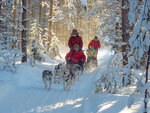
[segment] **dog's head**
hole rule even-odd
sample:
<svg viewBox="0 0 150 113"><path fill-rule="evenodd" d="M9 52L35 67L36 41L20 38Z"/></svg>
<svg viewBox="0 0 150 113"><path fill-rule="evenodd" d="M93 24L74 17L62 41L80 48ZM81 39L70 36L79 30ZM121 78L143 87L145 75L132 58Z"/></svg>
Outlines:
<svg viewBox="0 0 150 113"><path fill-rule="evenodd" d="M50 70L44 70L43 73L45 75L53 75L52 71Z"/></svg>
<svg viewBox="0 0 150 113"><path fill-rule="evenodd" d="M64 69L63 74L66 75L70 74L69 70L68 69Z"/></svg>
<svg viewBox="0 0 150 113"><path fill-rule="evenodd" d="M80 65L76 64L78 65L73 65L71 69L71 72L75 74L76 75L80 75L82 73L82 69Z"/></svg>
<svg viewBox="0 0 150 113"><path fill-rule="evenodd" d="M48 74L51 76L53 76L52 70L51 72L49 69Z"/></svg>
<svg viewBox="0 0 150 113"><path fill-rule="evenodd" d="M48 70L44 70L42 74L42 77L46 78L46 80L50 80L51 79L53 75L52 71Z"/></svg>
<svg viewBox="0 0 150 113"><path fill-rule="evenodd" d="M59 70L60 69L58 65L55 65L55 70Z"/></svg>
<svg viewBox="0 0 150 113"><path fill-rule="evenodd" d="M57 64L59 65L55 65L55 70L60 70L65 68L65 62L61 63Z"/></svg>

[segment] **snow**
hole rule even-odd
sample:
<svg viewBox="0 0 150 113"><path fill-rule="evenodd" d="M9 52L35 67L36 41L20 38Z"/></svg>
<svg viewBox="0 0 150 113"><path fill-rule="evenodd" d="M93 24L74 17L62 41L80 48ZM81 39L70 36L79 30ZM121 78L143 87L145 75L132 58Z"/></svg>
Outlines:
<svg viewBox="0 0 150 113"><path fill-rule="evenodd" d="M47 69L54 70L54 65L58 63L50 60L50 59L45 62L41 63L37 63L36 66L32 67L27 63L22 64L18 64L17 67L16 73L14 73L3 71L0 72L0 112L3 113L137 113L142 112L143 108L143 95L141 96L142 98L137 98L135 102L131 108L127 108L128 100L129 95L134 91L124 88L120 89L123 93L115 94L97 93L93 93L94 85L95 81L100 77L102 72L106 70L105 66L109 61L111 59L112 55L111 51L105 48L100 48L98 58L99 63L99 67L91 73L84 73L80 78L80 80L75 82L71 87L70 91L68 92L63 91L63 84L52 84L52 89L48 90L44 89L44 85L42 81L41 74L43 70ZM62 52L64 55L67 51Z"/></svg>
<svg viewBox="0 0 150 113"><path fill-rule="evenodd" d="M88 5L87 0L80 0L81 2L81 4L85 5L87 8Z"/></svg>

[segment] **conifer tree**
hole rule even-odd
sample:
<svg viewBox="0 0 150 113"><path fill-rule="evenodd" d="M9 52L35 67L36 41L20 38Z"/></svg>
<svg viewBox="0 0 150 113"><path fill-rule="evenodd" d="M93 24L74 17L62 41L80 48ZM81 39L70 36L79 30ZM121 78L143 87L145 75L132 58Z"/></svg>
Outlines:
<svg viewBox="0 0 150 113"><path fill-rule="evenodd" d="M59 45L58 47L59 44L57 43L60 43L57 37L55 36L54 36L51 41L50 49L49 50L49 54L53 60L56 56L59 56L61 58L59 51Z"/></svg>

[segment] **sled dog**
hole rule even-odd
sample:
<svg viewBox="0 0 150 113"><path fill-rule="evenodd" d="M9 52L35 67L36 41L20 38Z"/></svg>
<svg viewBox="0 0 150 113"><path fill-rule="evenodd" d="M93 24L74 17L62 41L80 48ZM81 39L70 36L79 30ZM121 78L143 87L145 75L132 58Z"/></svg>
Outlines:
<svg viewBox="0 0 150 113"><path fill-rule="evenodd" d="M73 64L71 67L70 72L74 74L74 78L72 79L76 80L80 81L79 80L80 75L83 73L83 70L81 66L77 64Z"/></svg>
<svg viewBox="0 0 150 113"><path fill-rule="evenodd" d="M44 70L42 73L42 79L44 83L45 88L48 88L49 91L51 89L52 79L53 74L52 71L48 70ZM47 82L49 82L49 89L47 83Z"/></svg>
<svg viewBox="0 0 150 113"><path fill-rule="evenodd" d="M65 62L61 63L59 63L59 64L55 66L54 71L54 83L59 83L62 78L63 73L64 75L63 71L66 69Z"/></svg>
<svg viewBox="0 0 150 113"><path fill-rule="evenodd" d="M71 65L69 66L70 67L66 66L67 67L64 71L63 76L63 83L64 91L69 91L72 84L75 80L79 80L79 78L83 71L80 65L76 64Z"/></svg>
<svg viewBox="0 0 150 113"><path fill-rule="evenodd" d="M71 78L71 74L69 70L70 69L65 68L67 69L64 69L62 75L63 73L62 79L63 77L63 85L64 91L69 91L72 83Z"/></svg>
<svg viewBox="0 0 150 113"><path fill-rule="evenodd" d="M98 63L96 58L89 57L88 56L87 61L85 65L85 69L87 72L91 72L97 68L98 67Z"/></svg>

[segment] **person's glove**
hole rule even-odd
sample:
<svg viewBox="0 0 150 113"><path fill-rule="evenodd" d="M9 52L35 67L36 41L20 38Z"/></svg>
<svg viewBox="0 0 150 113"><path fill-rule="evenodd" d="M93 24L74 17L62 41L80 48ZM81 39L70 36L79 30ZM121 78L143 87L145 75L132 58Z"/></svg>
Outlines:
<svg viewBox="0 0 150 113"><path fill-rule="evenodd" d="M93 45L92 47L91 45L90 49L94 49Z"/></svg>

